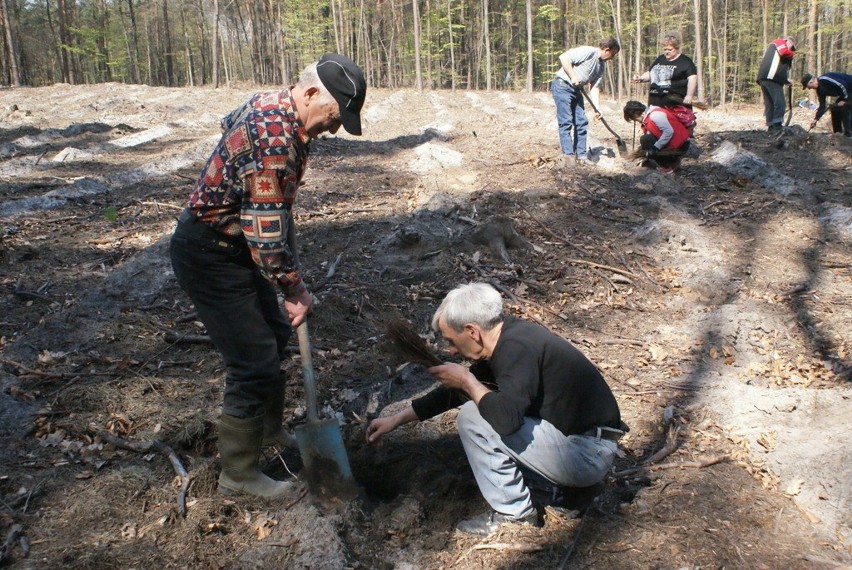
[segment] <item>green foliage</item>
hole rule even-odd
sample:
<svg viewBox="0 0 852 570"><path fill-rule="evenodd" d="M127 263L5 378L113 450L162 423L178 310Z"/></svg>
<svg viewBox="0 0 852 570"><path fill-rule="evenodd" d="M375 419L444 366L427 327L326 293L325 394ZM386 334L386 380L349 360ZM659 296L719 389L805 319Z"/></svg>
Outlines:
<svg viewBox="0 0 852 570"><path fill-rule="evenodd" d="M104 217L107 221L111 223L115 223L118 219L118 212L114 206L108 206L104 212Z"/></svg>
<svg viewBox="0 0 852 570"><path fill-rule="evenodd" d="M64 79L63 64L72 67L68 76L77 81L138 80L156 85L165 83L165 60L173 61L173 81L180 85L189 83L189 52L192 56L192 76L195 83L212 78L213 0L167 0L168 22L164 21L163 0L70 0L66 2L67 31L60 42L57 0L9 0L27 82L37 85ZM339 49L364 65L371 85L402 87L414 85L415 54L412 0L318 0L314 3L294 0L219 0L222 44L219 55L221 80L260 81L275 82L289 81L302 67L325 52ZM456 86L467 88L486 86L482 0L418 0L421 25L421 54L424 77L438 87L452 84L451 48L455 61ZM703 53L704 74L716 83L707 90L721 89L720 50L727 46L727 91L756 101L759 97L752 80L763 51L763 5L750 0L713 1L713 51ZM533 72L537 88L550 80L560 53L571 46L592 44L614 32L616 0L565 3L561 0L533 1ZM694 3L669 1L651 2L620 1L620 36L627 69L636 65L636 9L640 11L641 46L640 67L645 68L660 52L660 40L665 31L680 31L685 54L695 54ZM523 88L527 62L526 0L488 0L493 85ZM816 8L821 39L819 59L824 69L850 69L852 17L847 0L820 0ZM784 13L777 1L769 4L770 35L778 36L784 17L790 32L801 38L798 61L804 62L808 13L804 0L800 0ZM700 41L705 45L707 34L706 11L708 0L701 0ZM136 18L133 30L130 18L130 1Z"/></svg>

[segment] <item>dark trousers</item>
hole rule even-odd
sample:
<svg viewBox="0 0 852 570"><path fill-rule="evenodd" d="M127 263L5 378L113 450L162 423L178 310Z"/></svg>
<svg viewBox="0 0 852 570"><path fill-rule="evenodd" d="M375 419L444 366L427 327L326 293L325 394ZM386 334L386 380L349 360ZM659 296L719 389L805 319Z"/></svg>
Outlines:
<svg viewBox="0 0 852 570"><path fill-rule="evenodd" d="M770 80L759 80L758 82L761 88L764 105L764 115L767 126L771 126L775 125L782 126L787 105L784 95L784 89L783 85Z"/></svg>
<svg viewBox="0 0 852 570"><path fill-rule="evenodd" d="M852 137L852 106L848 105L839 106L833 103L829 108L832 122L832 129L834 133L842 133L848 137Z"/></svg>
<svg viewBox="0 0 852 570"><path fill-rule="evenodd" d="M653 157L653 159L659 166L673 168L679 167L683 153L686 151L690 143L687 141L683 146L675 151L664 149L662 153ZM654 146L659 138L649 132L640 136L640 148L643 150L649 150Z"/></svg>
<svg viewBox="0 0 852 570"><path fill-rule="evenodd" d="M182 217L171 240L170 254L177 281L194 303L199 317L214 344L222 356L227 369L224 394L223 413L241 418L254 418L264 413L264 403L283 396L283 377L280 373L280 361L285 355L291 328L280 307L274 286L260 274L244 241L229 242L201 222L193 222Z"/></svg>

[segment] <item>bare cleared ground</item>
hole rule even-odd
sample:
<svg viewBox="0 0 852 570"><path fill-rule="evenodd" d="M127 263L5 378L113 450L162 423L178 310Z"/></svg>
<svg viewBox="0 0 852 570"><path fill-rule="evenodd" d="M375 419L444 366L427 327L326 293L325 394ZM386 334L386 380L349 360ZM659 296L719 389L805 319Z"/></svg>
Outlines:
<svg viewBox="0 0 852 570"><path fill-rule="evenodd" d="M216 495L215 423L221 402L223 367L210 345L185 341L204 332L170 272L166 243L201 165L218 137L218 119L249 96L248 89L171 89L111 84L0 90L0 540L0 563L13 568L834 568L852 564L850 544L852 323L852 142L819 128L805 134L811 113L797 109L791 129L780 139L766 137L757 106L701 112L697 134L703 153L674 176L663 176L616 157L614 141L599 123L592 126L595 168L560 170L553 105L548 93L371 91L365 110L365 137L336 136L317 141L296 211L304 269L321 302L310 319L323 414L340 418L361 494L351 502L319 503L304 488L282 502L224 499ZM457 521L485 509L455 434L452 414L393 432L379 449L362 444L365 421L400 406L433 384L427 375L388 352L382 321L403 314L423 336L436 303L453 285L485 279L504 289L512 312L544 323L578 345L604 372L633 431L622 442L623 453L599 502L579 521L548 515L544 529L512 531L479 542L452 532ZM123 450L103 441L101 431L135 442L159 441L172 448L191 478L184 518L178 511L179 477L164 453ZM532 248L509 250L511 265L473 236L497 219L509 219ZM303 415L298 356L293 353L287 396L287 419L295 425ZM280 478L299 476L299 453L286 450L279 458L270 452L267 469ZM603 112L630 145L632 135L613 102Z"/></svg>

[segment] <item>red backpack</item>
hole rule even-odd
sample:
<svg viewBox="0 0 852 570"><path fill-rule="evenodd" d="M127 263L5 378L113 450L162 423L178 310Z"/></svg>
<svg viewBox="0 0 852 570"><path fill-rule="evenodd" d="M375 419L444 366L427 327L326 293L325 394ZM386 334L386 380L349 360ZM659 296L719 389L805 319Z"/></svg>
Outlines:
<svg viewBox="0 0 852 570"><path fill-rule="evenodd" d="M683 105L677 105L679 106L667 107L664 110L670 111L669 115L674 117L686 127L691 130L696 123L696 117L692 109Z"/></svg>

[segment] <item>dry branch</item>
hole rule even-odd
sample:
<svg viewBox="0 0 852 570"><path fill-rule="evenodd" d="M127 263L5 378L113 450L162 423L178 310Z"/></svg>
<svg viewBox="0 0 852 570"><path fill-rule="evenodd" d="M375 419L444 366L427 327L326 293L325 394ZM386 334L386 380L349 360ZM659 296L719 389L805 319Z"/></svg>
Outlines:
<svg viewBox="0 0 852 570"><path fill-rule="evenodd" d="M483 550L493 550L508 551L526 553L533 553L543 551L543 546L536 544L512 543L484 543L474 545L467 550L460 556L456 560L453 566L456 566L474 551Z"/></svg>
<svg viewBox="0 0 852 570"><path fill-rule="evenodd" d="M190 344L212 344L212 341L210 337L206 335L190 334L180 334L172 332L166 332L164 338L165 341L171 344L179 344L183 343ZM289 353L297 353L299 349L293 346L288 346L284 349Z"/></svg>
<svg viewBox="0 0 852 570"><path fill-rule="evenodd" d="M632 272L614 267L580 259L572 258L565 260L569 263L585 265L595 268L610 271L627 277L638 278L639 276Z"/></svg>
<svg viewBox="0 0 852 570"><path fill-rule="evenodd" d="M678 445L677 438L679 431L679 427L670 424L665 446L652 455L639 466L634 468L623 470L615 473L614 476L618 478L629 476L650 470L653 464L658 462L672 453L676 450Z"/></svg>
<svg viewBox="0 0 852 570"><path fill-rule="evenodd" d="M179 490L177 499L179 516L185 519L186 513L186 496L192 480L191 479L178 456L170 447L158 440L145 441L139 442L132 442L110 433L91 426L98 437L117 447L135 452L144 453L154 450L163 453L168 458L181 481L181 485Z"/></svg>
<svg viewBox="0 0 852 570"><path fill-rule="evenodd" d="M702 468L717 464L731 458L727 454L720 455L701 460L688 462L670 463L650 466L648 469L653 471L660 470L680 468Z"/></svg>
<svg viewBox="0 0 852 570"><path fill-rule="evenodd" d="M573 535L571 542L568 544L566 552L556 570L563 570L566 568L572 554L578 542L586 521L586 517L583 517Z"/></svg>

